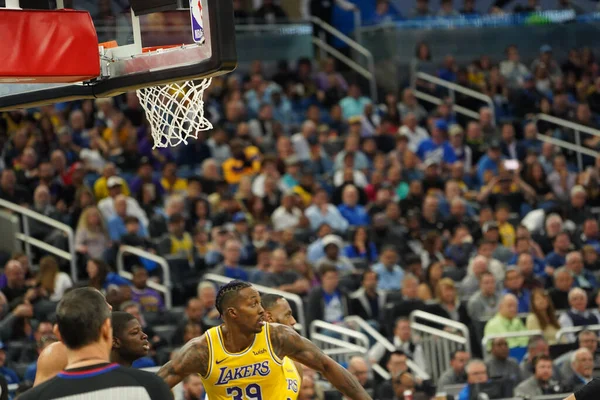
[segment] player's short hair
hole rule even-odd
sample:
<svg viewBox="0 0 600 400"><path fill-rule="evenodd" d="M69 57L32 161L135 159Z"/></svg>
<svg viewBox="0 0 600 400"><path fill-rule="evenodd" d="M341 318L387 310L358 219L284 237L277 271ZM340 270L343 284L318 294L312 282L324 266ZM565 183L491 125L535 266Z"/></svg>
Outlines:
<svg viewBox="0 0 600 400"><path fill-rule="evenodd" d="M75 289L65 294L57 306L56 317L59 331L63 341L68 349L76 350L99 340L102 325L111 316L111 312L105 298L98 290L88 287L84 287Z"/></svg>
<svg viewBox="0 0 600 400"><path fill-rule="evenodd" d="M246 288L252 287L253 286L249 283L237 280L234 280L224 285L218 290L216 298L216 308L222 316L223 314L224 306L231 302L232 299L242 290Z"/></svg>
<svg viewBox="0 0 600 400"><path fill-rule="evenodd" d="M113 336L118 337L116 338L121 338L124 332L126 326L130 321L136 319L133 315L129 313L121 311L113 311L111 317L112 326L113 330Z"/></svg>
<svg viewBox="0 0 600 400"><path fill-rule="evenodd" d="M284 299L284 297L280 295L267 293L263 293L265 294L261 294L261 302L262 306L265 310L269 310L273 308L277 302L281 299Z"/></svg>

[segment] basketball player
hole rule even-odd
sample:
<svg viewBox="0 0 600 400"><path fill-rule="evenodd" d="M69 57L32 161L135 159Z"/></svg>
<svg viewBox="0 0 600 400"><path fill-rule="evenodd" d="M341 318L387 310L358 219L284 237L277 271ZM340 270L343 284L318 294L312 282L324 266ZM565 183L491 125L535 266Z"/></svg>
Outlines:
<svg viewBox="0 0 600 400"><path fill-rule="evenodd" d="M174 359L163 366L158 373L172 388L189 374L200 374L209 400L275 399L287 400L287 384L283 360L286 356L321 373L331 384L352 400L372 400L353 376L309 341L303 338L289 326L265 322L265 313L260 301L260 295L248 282L232 281L221 288L217 294L216 306L224 321L222 325L210 329L203 335L190 341L175 355Z"/></svg>
<svg viewBox="0 0 600 400"><path fill-rule="evenodd" d="M283 297L279 295L267 294L261 294L261 302L265 312L265 321L269 323L276 323L289 326L293 328L296 323L292 310L287 300ZM303 376L302 377L303 370L302 365L296 363L287 357L283 357L283 365L287 383L287 398L291 400L296 400L301 384Z"/></svg>
<svg viewBox="0 0 600 400"><path fill-rule="evenodd" d="M142 330L141 326L134 316L125 312L113 312L111 316L113 333L113 346L111 352L111 362L117 363L126 367L131 367L132 363L136 360L147 355L149 350L149 345L146 334ZM67 352L64 343L59 341L48 346L43 350L39 356L37 363L37 370L34 385L34 387L52 378L66 368L67 364ZM54 333L58 333L56 327Z"/></svg>

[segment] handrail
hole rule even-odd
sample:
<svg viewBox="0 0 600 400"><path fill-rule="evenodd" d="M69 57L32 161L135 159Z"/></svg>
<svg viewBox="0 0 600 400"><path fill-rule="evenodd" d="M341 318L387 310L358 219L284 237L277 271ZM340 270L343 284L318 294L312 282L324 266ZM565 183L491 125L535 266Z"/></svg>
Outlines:
<svg viewBox="0 0 600 400"><path fill-rule="evenodd" d="M164 284L160 284L150 280L147 282L147 286L164 294L165 302L165 306L168 310L172 308L172 295L171 291L172 285L171 281L169 265L166 259L139 248L126 245L121 245L118 250L117 257L117 271L121 277L131 280L133 275L124 270L124 254L132 254L157 263L161 267L163 274L163 280Z"/></svg>
<svg viewBox="0 0 600 400"><path fill-rule="evenodd" d="M341 41L365 57L367 61L367 70L369 70L373 77L370 82L371 100L375 103L377 103L377 89L375 77L375 63L373 55L368 49L330 25L325 22L321 19L311 15L310 21Z"/></svg>
<svg viewBox="0 0 600 400"><path fill-rule="evenodd" d="M411 328L418 331L428 333L435 336L454 341L463 345L467 347L467 351L470 352L470 345L469 338L464 336L431 327L430 326L418 323L411 323Z"/></svg>
<svg viewBox="0 0 600 400"><path fill-rule="evenodd" d="M362 342L363 347L368 350L370 346L370 343L368 338L365 334L346 327L344 326L336 325L320 320L315 320L311 322L309 329L310 329L310 338L313 338L314 333L318 335L317 328L320 328L329 331L338 333L342 335L347 336L354 339L358 342Z"/></svg>
<svg viewBox="0 0 600 400"><path fill-rule="evenodd" d="M497 338L518 338L523 337L542 336L542 330L525 330L527 331L514 332L510 332L495 334L488 335L483 337L482 342L482 346L483 354L487 354L487 346L489 342Z"/></svg>
<svg viewBox="0 0 600 400"><path fill-rule="evenodd" d="M578 326L562 328L558 330L555 336L558 343L561 343L561 340L564 335L577 333L583 330L598 331L600 331L600 324L593 324L595 325L582 326Z"/></svg>
<svg viewBox="0 0 600 400"><path fill-rule="evenodd" d="M368 348L358 345L346 342L346 341L326 335L318 333L315 333L313 339L319 341L326 342L348 350L354 351L358 353L365 354L368 352ZM331 350L333 349L328 349Z"/></svg>
<svg viewBox="0 0 600 400"><path fill-rule="evenodd" d="M321 39L313 37L312 41L314 45L318 46L319 48L332 55L349 67L358 73L366 79L370 81L373 79L373 74L350 58L345 55L338 50Z"/></svg>
<svg viewBox="0 0 600 400"><path fill-rule="evenodd" d="M444 87L454 92L458 92L476 99L481 101L487 104L490 109L492 113L492 121L495 121L495 115L496 115L494 102L491 97L471 89L439 78L433 75L423 72L416 72L416 78L422 80L427 81L436 85ZM415 85L414 89L416 89L416 80Z"/></svg>
<svg viewBox="0 0 600 400"><path fill-rule="evenodd" d="M345 323L349 325L356 324L358 328L364 331L379 343L384 346L387 351L392 352L396 351L396 348L392 342L382 335L362 318L358 316L349 316L344 319ZM430 379L430 376L417 364L408 358L407 362L407 366L420 378L424 380Z"/></svg>
<svg viewBox="0 0 600 400"><path fill-rule="evenodd" d="M467 348L470 352L469 330L465 324L446 318L441 317L421 310L415 310L410 314L409 319L411 325L416 322L418 318L431 322L453 328L461 332L464 338L467 338ZM453 338L452 340L457 340Z"/></svg>
<svg viewBox="0 0 600 400"><path fill-rule="evenodd" d="M480 116L478 112L471 110L457 104L453 104L452 109L456 112L466 116L473 119L479 120ZM414 93L415 97L424 101L426 101L436 105L439 105L443 103L443 100L429 94L415 90Z"/></svg>
<svg viewBox="0 0 600 400"><path fill-rule="evenodd" d="M541 120L542 121L548 122L558 126L573 130L575 134L575 144L558 139L552 138L544 135L545 139L541 139L538 133L538 139L576 152L578 166L579 170L583 170L583 161L582 154L583 154L593 157L597 157L599 153L582 146L581 136L581 132L594 136L600 137L600 130L570 121L562 119L546 114L537 114L533 120L537 127L537 122ZM553 140L556 143L552 143Z"/></svg>
<svg viewBox="0 0 600 400"><path fill-rule="evenodd" d="M31 250L31 245L35 246L43 250L65 259L70 262L71 279L75 282L78 281L74 239L74 233L72 228L68 225L31 210L27 208L2 199L0 199L0 207L6 208L23 216L23 228L24 232L16 235L16 238L24 242L26 254L31 261L32 257ZM30 231L29 220L30 218L64 232L67 236L69 251L65 251L50 245L43 241L30 236Z"/></svg>
<svg viewBox="0 0 600 400"><path fill-rule="evenodd" d="M298 295L291 293L255 284L253 284L253 287L262 293L267 293L281 296L292 302L296 305L298 321L302 335L306 337L307 333L307 329L305 317L303 301ZM202 279L225 284L233 280L234 279L212 273L208 273L204 275Z"/></svg>

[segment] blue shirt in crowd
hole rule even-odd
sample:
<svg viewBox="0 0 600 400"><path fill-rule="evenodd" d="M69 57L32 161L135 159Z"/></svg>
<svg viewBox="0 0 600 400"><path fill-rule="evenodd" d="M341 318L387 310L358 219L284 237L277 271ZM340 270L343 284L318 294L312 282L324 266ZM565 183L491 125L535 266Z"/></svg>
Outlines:
<svg viewBox="0 0 600 400"><path fill-rule="evenodd" d="M378 263L373 266L373 271L377 273L378 277L378 288L384 290L400 290L402 281L404 277L404 272L402 268L398 265L394 265L390 271L383 263Z"/></svg>
<svg viewBox="0 0 600 400"><path fill-rule="evenodd" d="M365 226L369 224L369 216L365 208L360 205L356 205L352 207L344 204L339 204L338 209L343 217L348 221L349 225L354 226Z"/></svg>

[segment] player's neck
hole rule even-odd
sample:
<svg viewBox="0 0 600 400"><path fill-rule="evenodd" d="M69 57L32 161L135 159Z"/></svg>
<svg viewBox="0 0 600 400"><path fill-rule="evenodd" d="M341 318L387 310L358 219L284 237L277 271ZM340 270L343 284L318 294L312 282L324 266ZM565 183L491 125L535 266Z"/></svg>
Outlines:
<svg viewBox="0 0 600 400"><path fill-rule="evenodd" d="M107 353L102 343L94 343L75 350L67 349L67 361L68 359L67 369L74 368L79 368L102 363L105 362L110 362L110 354Z"/></svg>
<svg viewBox="0 0 600 400"><path fill-rule="evenodd" d="M128 360L122 356L119 352L114 349L112 350L111 351L110 360L112 363L116 363L124 367L131 367L133 362L133 360Z"/></svg>
<svg viewBox="0 0 600 400"><path fill-rule="evenodd" d="M256 334L254 333L245 333L240 330L235 324L230 324L224 323L221 327L223 335L223 340L227 351L234 353L238 353L248 348L254 341Z"/></svg>

